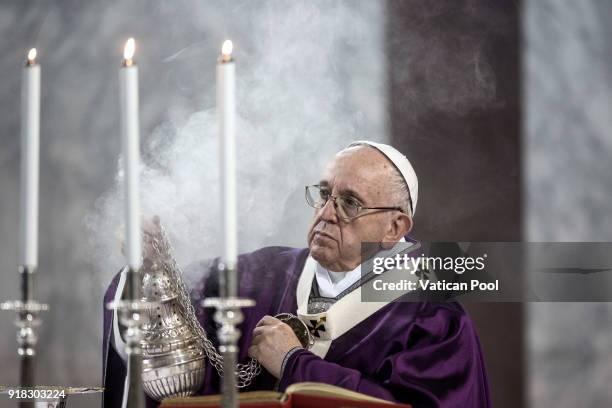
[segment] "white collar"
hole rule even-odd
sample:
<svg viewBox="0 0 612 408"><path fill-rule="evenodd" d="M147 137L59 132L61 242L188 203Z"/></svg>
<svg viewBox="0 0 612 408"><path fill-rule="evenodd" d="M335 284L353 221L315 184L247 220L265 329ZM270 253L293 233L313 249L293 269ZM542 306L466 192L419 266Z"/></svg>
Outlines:
<svg viewBox="0 0 612 408"><path fill-rule="evenodd" d="M315 262L315 275L317 282L320 296L330 298L334 298L344 291L360 279L361 275L361 264L351 271L345 272L336 272L327 270L316 261ZM402 237L399 242L405 242L404 236Z"/></svg>
<svg viewBox="0 0 612 408"><path fill-rule="evenodd" d="M351 271L347 272L336 272L330 271L321 266L317 261L316 264L315 274L320 294L323 297L333 298L337 296L357 281L361 275L361 264Z"/></svg>

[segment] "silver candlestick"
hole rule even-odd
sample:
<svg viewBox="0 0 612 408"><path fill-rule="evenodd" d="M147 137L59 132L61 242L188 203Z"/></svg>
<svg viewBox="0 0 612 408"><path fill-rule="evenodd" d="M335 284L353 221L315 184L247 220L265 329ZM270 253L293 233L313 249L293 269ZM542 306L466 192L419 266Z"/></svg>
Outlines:
<svg viewBox="0 0 612 408"><path fill-rule="evenodd" d="M21 300L5 302L0 305L0 310L16 312L17 316L15 323L17 327L17 333L18 353L20 360L20 388L27 388L35 386L35 361L36 351L35 347L38 339L37 333L37 329L41 322L39 318L40 313L48 310L48 305L39 303L34 298L33 276L37 269L24 266L20 266L19 270L21 281ZM34 402L25 401L20 403L20 408L32 407Z"/></svg>
<svg viewBox="0 0 612 408"><path fill-rule="evenodd" d="M215 307L216 311L214 315L214 320L221 325L216 333L220 343L219 350L223 357L222 394L222 408L238 408L237 376L236 373L238 350L239 351L238 343L241 333L236 326L243 321L243 315L240 308L255 306L255 300L232 297L224 297L222 298L210 298L206 299L201 303L205 307Z"/></svg>
<svg viewBox="0 0 612 408"><path fill-rule="evenodd" d="M142 381L142 351L141 342L143 338L142 326L147 323L145 321L149 310L155 307L158 303L142 301L140 297L141 292L138 272L130 268L127 273L127 300L119 300L109 303L106 307L112 310L117 310L119 322L126 327L125 335L126 339L126 352L128 361L127 370L128 385L127 408L144 408L145 404Z"/></svg>

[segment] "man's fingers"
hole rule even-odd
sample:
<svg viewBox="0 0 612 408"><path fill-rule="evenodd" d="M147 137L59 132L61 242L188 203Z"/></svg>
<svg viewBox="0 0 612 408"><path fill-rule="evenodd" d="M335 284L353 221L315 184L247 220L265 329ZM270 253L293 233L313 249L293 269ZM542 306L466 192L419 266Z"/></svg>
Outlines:
<svg viewBox="0 0 612 408"><path fill-rule="evenodd" d="M257 355L258 357L257 351L258 351L256 346L253 345L249 347L248 352L248 356L257 360Z"/></svg>
<svg viewBox="0 0 612 408"><path fill-rule="evenodd" d="M281 321L269 315L265 315L257 324L256 327L258 327L268 325L276 324Z"/></svg>
<svg viewBox="0 0 612 408"><path fill-rule="evenodd" d="M258 326L260 327L256 327L253 331L253 338L255 338L259 336L264 333L267 328L266 326Z"/></svg>
<svg viewBox="0 0 612 408"><path fill-rule="evenodd" d="M256 325L256 328L259 327L263 326L267 324L269 318L272 316L266 315L260 319Z"/></svg>
<svg viewBox="0 0 612 408"><path fill-rule="evenodd" d="M260 343L265 337L260 333L258 334L253 336L251 343L252 345L256 345Z"/></svg>

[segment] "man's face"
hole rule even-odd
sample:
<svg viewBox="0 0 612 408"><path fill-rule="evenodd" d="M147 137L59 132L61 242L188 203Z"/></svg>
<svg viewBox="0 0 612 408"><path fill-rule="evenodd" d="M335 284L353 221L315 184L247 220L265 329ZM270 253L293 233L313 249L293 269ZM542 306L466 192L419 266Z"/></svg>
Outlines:
<svg viewBox="0 0 612 408"><path fill-rule="evenodd" d="M335 271L349 271L361 264L361 242L381 242L388 228L392 211L374 212L357 218L349 222L341 220L331 198L323 208L316 210L313 222L308 233L308 243L312 257L328 270ZM395 205L391 200L390 176L393 168L391 163L379 151L366 146L358 146L339 153L328 165L319 184L326 187L333 196L352 197L358 200L363 207L382 207Z"/></svg>

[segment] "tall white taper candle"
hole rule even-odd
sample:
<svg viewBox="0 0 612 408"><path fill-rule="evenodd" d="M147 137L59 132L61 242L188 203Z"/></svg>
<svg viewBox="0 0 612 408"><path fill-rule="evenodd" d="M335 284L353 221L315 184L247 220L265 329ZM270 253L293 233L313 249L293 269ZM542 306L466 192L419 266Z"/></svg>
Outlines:
<svg viewBox="0 0 612 408"><path fill-rule="evenodd" d="M222 45L222 52L217 65L217 106L219 117L220 145L221 149L221 173L222 199L221 203L223 224L222 229L224 250L222 261L228 269L233 270L233 278L227 278L227 296L236 296L235 268L237 263L237 206L236 173L235 119L235 66L232 56L233 43L227 39Z"/></svg>
<svg viewBox="0 0 612 408"><path fill-rule="evenodd" d="M26 64L23 70L21 120L21 167L20 200L21 204L19 265L35 269L38 262L38 232L39 210L39 140L40 118L40 83L41 69L36 60L37 50L33 48L28 52Z"/></svg>
<svg viewBox="0 0 612 408"><path fill-rule="evenodd" d="M134 39L130 37L125 46L123 63L119 73L121 112L121 129L124 172L124 181L126 248L126 252L128 264L133 270L139 270L142 260L140 222L139 175L139 128L138 85L138 69L133 60L135 45Z"/></svg>

